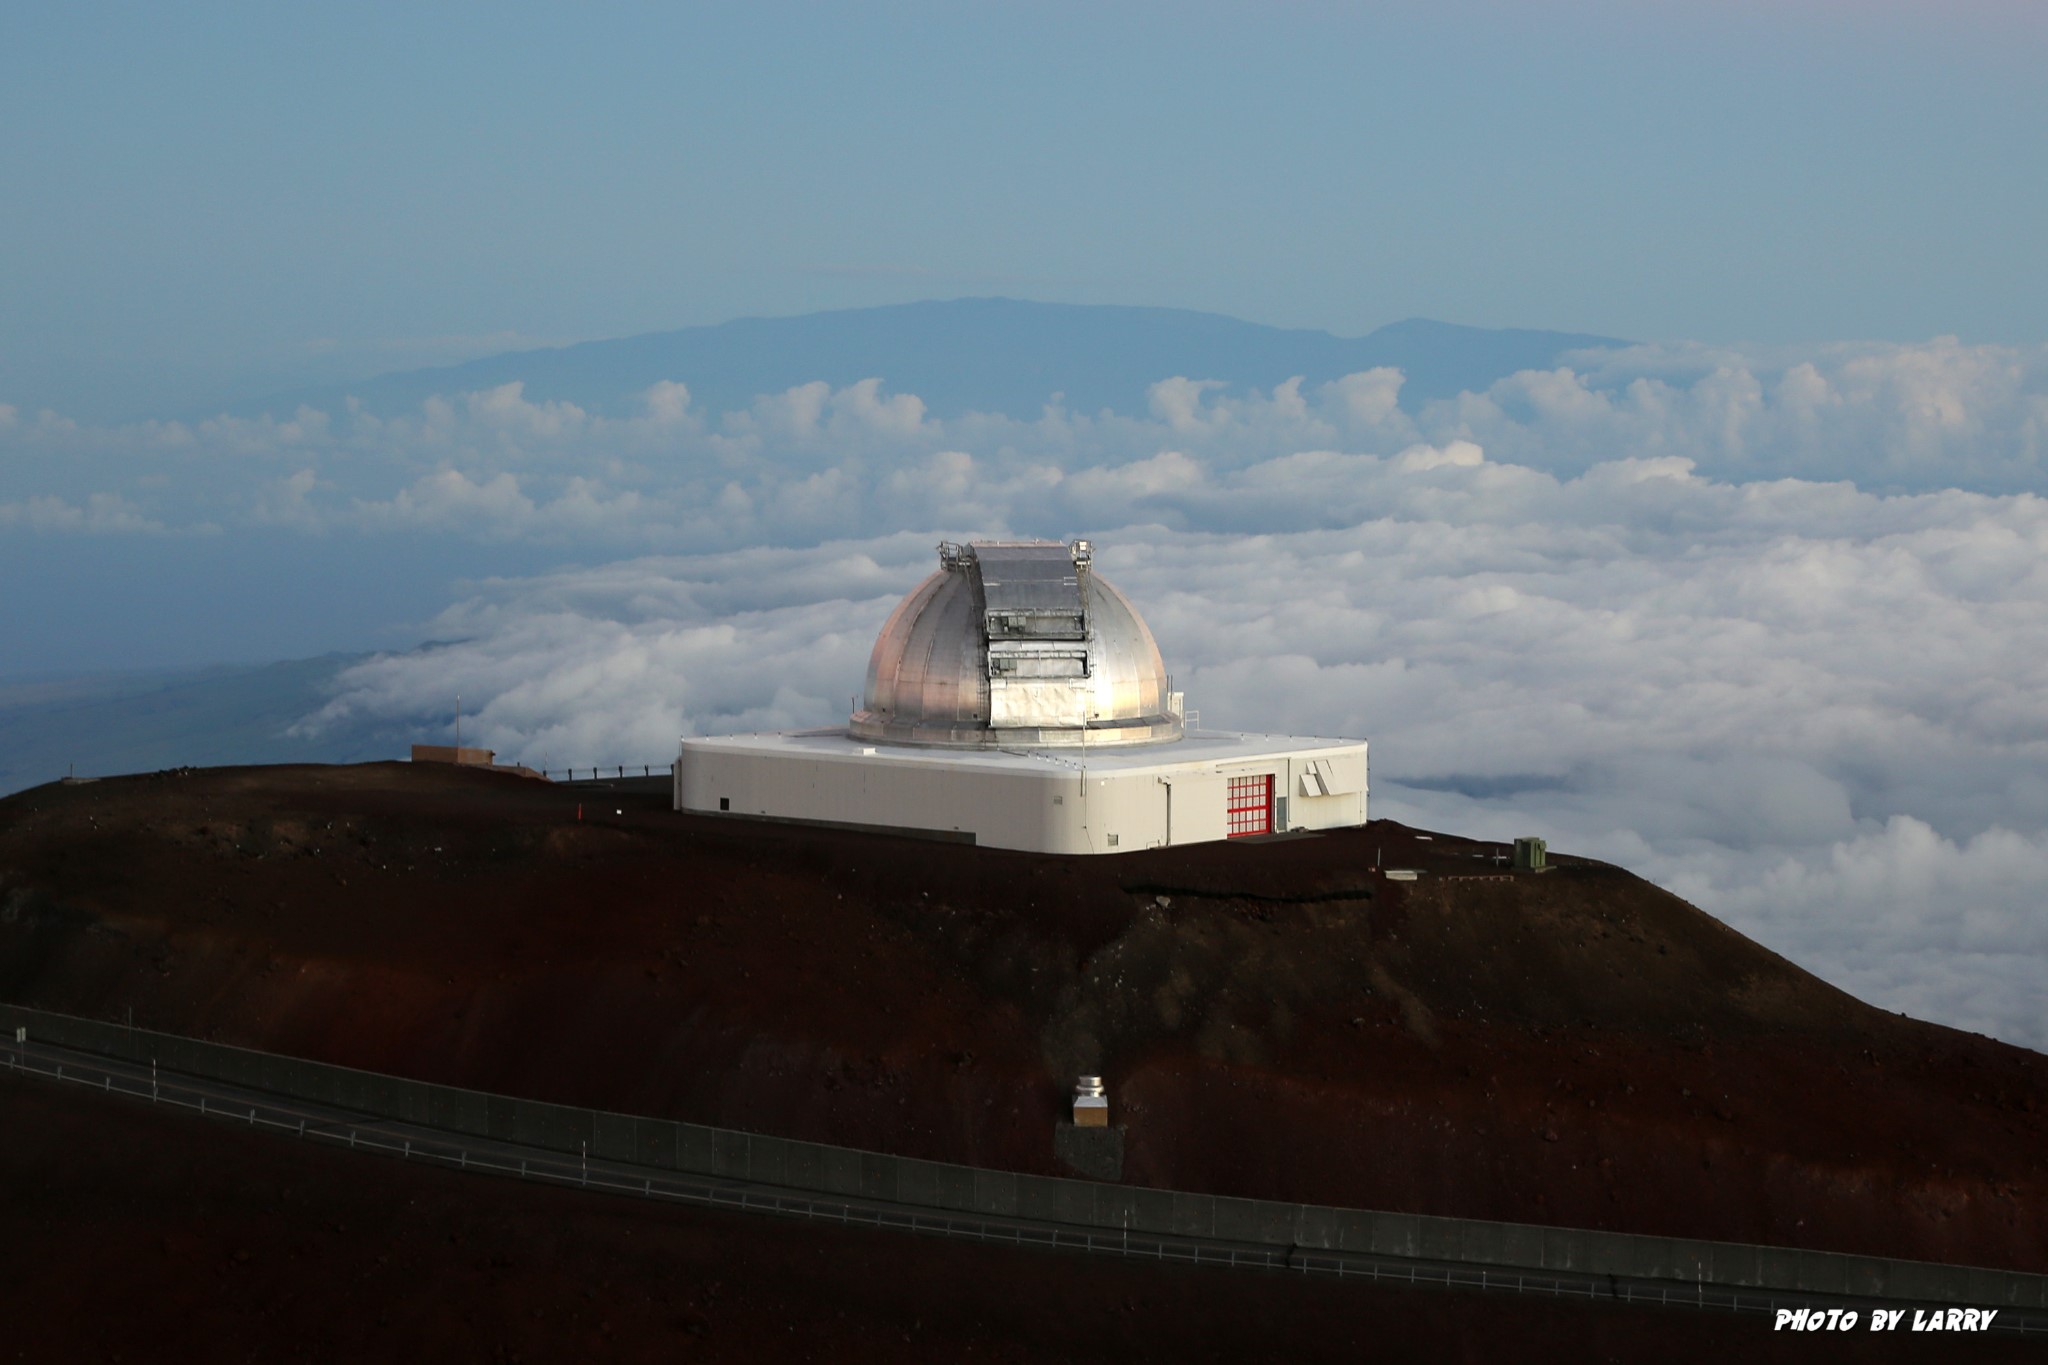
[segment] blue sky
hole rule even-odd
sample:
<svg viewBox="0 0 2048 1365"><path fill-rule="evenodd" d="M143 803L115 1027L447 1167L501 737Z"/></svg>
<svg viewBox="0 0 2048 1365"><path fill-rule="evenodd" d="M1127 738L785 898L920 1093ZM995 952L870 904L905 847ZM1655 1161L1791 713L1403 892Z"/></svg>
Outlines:
<svg viewBox="0 0 2048 1365"><path fill-rule="evenodd" d="M1644 339L2038 341L2048 305L2048 81L2048 23L2037 5L1957 4L828 5L668 6L90 4L9 7L0 39L0 401L133 415L301 378L345 377L508 348L812 309L967 294L1184 306L1354 335L1405 316L1598 332Z"/></svg>

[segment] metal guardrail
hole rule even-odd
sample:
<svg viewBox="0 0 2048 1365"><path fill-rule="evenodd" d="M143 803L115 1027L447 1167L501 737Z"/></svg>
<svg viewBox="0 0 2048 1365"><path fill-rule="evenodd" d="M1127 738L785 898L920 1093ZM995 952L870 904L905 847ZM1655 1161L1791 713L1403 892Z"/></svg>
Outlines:
<svg viewBox="0 0 2048 1365"><path fill-rule="evenodd" d="M1883 1303L1999 1307L1994 1330L2048 1334L2048 1276L1775 1248L1242 1200L1000 1172L490 1095L0 1004L0 1029L39 1033L38 1041L0 1043L13 1065L60 1079L99 1078L98 1089L192 1106L204 1113L450 1166L700 1204L998 1242L1213 1266L1278 1270L1402 1283L1749 1312Z"/></svg>
<svg viewBox="0 0 2048 1365"><path fill-rule="evenodd" d="M539 770L541 776L552 781L571 782L593 782L640 777L666 777L672 775L673 764L662 764L658 773L653 764L642 764L642 774L634 774L630 772L631 765L613 765L601 767L571 768L560 770L545 769ZM579 777L579 773L587 775Z"/></svg>
<svg viewBox="0 0 2048 1365"><path fill-rule="evenodd" d="M1710 1286L1640 1283L1611 1276L1545 1274L1521 1270L1152 1236L1022 1220L987 1219L719 1181L680 1179L673 1174L549 1152L491 1144L481 1147L451 1137L380 1123L368 1116L330 1115L256 1096L224 1094L154 1070L147 1081L70 1050L4 1042L0 1050L6 1069L191 1112L220 1121L446 1168L673 1203L1051 1251L1112 1256L1205 1268L1292 1273L1420 1288L1457 1289L1635 1305L1761 1314L1820 1306L1855 1307L1857 1300L1720 1290ZM2002 1311L1991 1330L2048 1335L2048 1319Z"/></svg>

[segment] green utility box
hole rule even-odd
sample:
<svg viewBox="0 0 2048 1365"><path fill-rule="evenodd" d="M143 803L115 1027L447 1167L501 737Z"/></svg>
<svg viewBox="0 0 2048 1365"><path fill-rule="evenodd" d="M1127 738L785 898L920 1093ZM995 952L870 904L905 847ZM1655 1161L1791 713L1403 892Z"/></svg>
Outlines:
<svg viewBox="0 0 2048 1365"><path fill-rule="evenodd" d="M1513 865L1516 870L1541 872L1547 870L1547 845L1544 839L1537 837L1519 837L1514 840Z"/></svg>

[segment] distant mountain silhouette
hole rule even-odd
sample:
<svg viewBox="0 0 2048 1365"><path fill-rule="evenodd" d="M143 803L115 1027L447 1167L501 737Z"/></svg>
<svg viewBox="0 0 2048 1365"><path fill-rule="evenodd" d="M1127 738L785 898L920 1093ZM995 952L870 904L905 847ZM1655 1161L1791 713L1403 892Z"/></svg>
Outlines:
<svg viewBox="0 0 2048 1365"><path fill-rule="evenodd" d="M365 761L405 756L408 744L425 733L431 743L439 738L434 722L415 726L385 722L337 726L314 739L288 735L289 727L328 701L336 675L365 655L332 654L264 665L83 676L38 683L0 684L0 795L75 773L82 777L183 766Z"/></svg>
<svg viewBox="0 0 2048 1365"><path fill-rule="evenodd" d="M683 382L701 411L744 409L755 397L819 379L839 387L878 376L889 392L914 392L941 416L974 410L1033 418L1058 394L1068 411L1142 413L1149 385L1174 375L1267 389L1299 374L1310 386L1381 365L1403 369L1405 404L1482 388L1521 369L1554 367L1567 352L1628 344L1613 338L1536 330L1472 328L1417 318L1392 324L1359 339L1250 323L1221 315L1178 309L1042 303L999 298L968 298L770 318L745 318L723 324L492 356L453 366L394 373L353 384L279 395L255 408L286 413L301 403L331 409L351 395L380 414L409 410L431 395L474 391L523 380L530 401L565 400L600 413L631 409L649 386L664 379Z"/></svg>

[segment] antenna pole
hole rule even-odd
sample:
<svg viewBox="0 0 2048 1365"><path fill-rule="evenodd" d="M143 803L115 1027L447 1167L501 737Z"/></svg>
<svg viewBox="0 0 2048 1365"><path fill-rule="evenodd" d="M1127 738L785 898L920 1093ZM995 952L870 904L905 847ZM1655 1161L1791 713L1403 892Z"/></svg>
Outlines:
<svg viewBox="0 0 2048 1365"><path fill-rule="evenodd" d="M461 717L460 696L456 693L455 726L455 744L458 750L461 746Z"/></svg>

